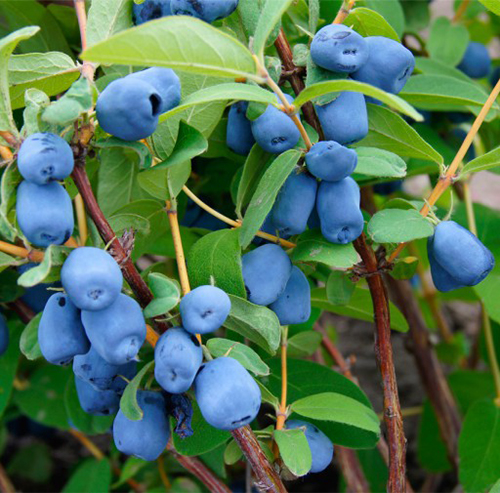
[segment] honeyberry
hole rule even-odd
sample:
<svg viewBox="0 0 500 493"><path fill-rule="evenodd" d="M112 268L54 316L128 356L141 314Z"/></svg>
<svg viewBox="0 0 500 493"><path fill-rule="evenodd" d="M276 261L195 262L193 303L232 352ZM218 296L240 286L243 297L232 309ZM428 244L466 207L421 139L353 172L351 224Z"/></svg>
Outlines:
<svg viewBox="0 0 500 493"><path fill-rule="evenodd" d="M309 446L311 451L312 459L312 465L309 472L318 473L326 469L332 461L334 449L332 442L326 435L313 424L299 420L290 420L286 422L286 429L292 429L303 428Z"/></svg>
<svg viewBox="0 0 500 493"><path fill-rule="evenodd" d="M284 290L291 274L292 266L290 259L280 246L273 244L265 244L249 252L242 256L242 269L243 277L249 301L256 304L266 306L274 302Z"/></svg>
<svg viewBox="0 0 500 493"><path fill-rule="evenodd" d="M353 79L370 84L383 90L397 95L403 88L414 70L415 64L415 59L411 51L395 40L381 36L372 36L365 38L369 48L369 56L367 62L357 71L350 75Z"/></svg>
<svg viewBox="0 0 500 493"><path fill-rule="evenodd" d="M346 244L352 242L361 235L364 225L364 220L360 208L360 193L359 186L350 176L338 182L330 182L322 181L319 187L317 202L317 209L320 220L322 234L329 242L340 244Z"/></svg>
<svg viewBox="0 0 500 493"><path fill-rule="evenodd" d="M186 15L195 17L210 23L214 22L215 20L222 19L229 16L234 11L238 5L238 0L171 0L171 8L174 15Z"/></svg>
<svg viewBox="0 0 500 493"><path fill-rule="evenodd" d="M18 187L16 208L17 220L21 230L30 243L40 247L47 247L52 244L62 245L71 237L74 227L73 209L71 199L65 189L59 183L53 182L43 185L39 185L24 180Z"/></svg>
<svg viewBox="0 0 500 493"><path fill-rule="evenodd" d="M62 293L55 293L49 299L43 311L38 330L38 340L42 354L46 360L53 364L60 365L64 365L70 362L76 355L85 353L90 349L90 344L81 322L80 310L72 303L67 295Z"/></svg>
<svg viewBox="0 0 500 493"><path fill-rule="evenodd" d="M139 25L152 20L157 19L165 16L172 15L171 8L171 0L146 0L140 4L133 2L132 4L134 24Z"/></svg>
<svg viewBox="0 0 500 493"><path fill-rule="evenodd" d="M100 391L95 388L89 383L75 376L75 383L80 405L85 412L93 415L106 416L114 414L118 411L120 398L119 398L118 394L111 390Z"/></svg>
<svg viewBox="0 0 500 493"><path fill-rule="evenodd" d="M111 390L119 394L123 392L127 384L126 380L132 380L136 373L137 365L135 361L131 361L123 365L113 365L104 360L94 348L90 346L90 350L86 353L75 356L73 362L73 370L75 375L81 379L86 381L98 390L102 391L107 390Z"/></svg>
<svg viewBox="0 0 500 493"><path fill-rule="evenodd" d="M311 46L311 57L315 64L321 67L334 72L352 73L359 69L366 63L369 53L369 48L364 38L352 29L342 24L329 24L318 31L314 37Z"/></svg>
<svg viewBox="0 0 500 493"><path fill-rule="evenodd" d="M29 136L22 144L19 150L17 158L17 162L19 170L24 179L31 182L39 185L43 185L56 180L63 180L71 174L74 166L74 162L73 153L68 143L63 139L57 135L52 133L36 133Z"/></svg>
<svg viewBox="0 0 500 493"><path fill-rule="evenodd" d="M271 212L272 223L279 232L280 236L289 236L301 233L306 230L309 216L315 205L317 188L317 180L306 172L299 172L300 170L296 168L288 177L279 192Z"/></svg>
<svg viewBox="0 0 500 493"><path fill-rule="evenodd" d="M486 77L490 74L491 66L491 59L487 48L484 44L476 42L470 42L467 47L463 57L457 68L470 77L478 79Z"/></svg>
<svg viewBox="0 0 500 493"><path fill-rule="evenodd" d="M268 307L275 312L279 320L281 325L287 325L304 323L309 319L311 312L311 301L310 286L306 276L298 267L293 266L291 275L284 291L275 302Z"/></svg>
<svg viewBox="0 0 500 493"><path fill-rule="evenodd" d="M300 138L300 132L291 118L284 112L270 104L263 114L251 122L252 133L256 141L262 149L270 153L279 154L294 147L298 142ZM290 104L294 99L289 95L285 95Z"/></svg>
<svg viewBox="0 0 500 493"><path fill-rule="evenodd" d="M203 357L202 348L195 336L190 334L180 327L170 329L163 334L158 341L155 348L155 377L157 381L163 389L170 393L175 394L186 392L191 386L202 363Z"/></svg>
<svg viewBox="0 0 500 493"><path fill-rule="evenodd" d="M230 357L220 357L206 363L201 367L195 380L195 391L196 399L203 417L208 423L216 428L224 430L232 430L247 425L257 416L261 403L261 392L259 386L244 367L237 361Z"/></svg>
<svg viewBox="0 0 500 493"><path fill-rule="evenodd" d="M5 318L3 314L0 314L0 356L1 356L7 351L9 343L9 339L10 339L8 326Z"/></svg>
<svg viewBox="0 0 500 493"><path fill-rule="evenodd" d="M242 155L247 155L256 141L252 133L251 123L246 116L246 111L248 107L248 102L242 101L238 101L231 106L229 110L227 127L226 140L227 146L236 153Z"/></svg>
<svg viewBox="0 0 500 493"><path fill-rule="evenodd" d="M152 461L157 459L165 449L170 437L170 429L168 417L166 413L166 403L164 398L159 392L145 391L141 390L137 392L137 401L144 414L141 420L136 421L130 420L119 410L114 420L113 427L113 436L115 444L118 450L128 455L133 455L147 461Z"/></svg>
<svg viewBox="0 0 500 493"><path fill-rule="evenodd" d="M428 253L433 281L438 290L445 292L462 287L476 285L486 278L493 268L496 261L489 249L485 247L477 237L454 221L445 221L438 224L433 235L428 240Z"/></svg>
<svg viewBox="0 0 500 493"><path fill-rule="evenodd" d="M90 311L82 310L82 321L89 339L95 350L109 363L115 365L123 365L134 359L145 340L146 334L146 324L139 304L133 299L121 293L113 304L99 311Z"/></svg>
<svg viewBox="0 0 500 493"><path fill-rule="evenodd" d="M72 302L79 308L83 310L101 310L111 305L117 298L121 291L123 280L121 270L113 257L103 250L92 247L81 247L72 251L63 265L61 273L61 281Z"/></svg>
<svg viewBox="0 0 500 493"><path fill-rule="evenodd" d="M341 145L337 142L331 141L321 141L313 145L305 157L306 162L309 172L317 178L327 181L339 181L353 173L357 165L358 157L355 151Z"/></svg>
<svg viewBox="0 0 500 493"><path fill-rule="evenodd" d="M209 285L204 285L196 288L184 296L181 301L179 308L183 326L186 331L192 334L205 334L213 332L222 326L230 312L231 306L231 302L228 295L222 289Z"/></svg>

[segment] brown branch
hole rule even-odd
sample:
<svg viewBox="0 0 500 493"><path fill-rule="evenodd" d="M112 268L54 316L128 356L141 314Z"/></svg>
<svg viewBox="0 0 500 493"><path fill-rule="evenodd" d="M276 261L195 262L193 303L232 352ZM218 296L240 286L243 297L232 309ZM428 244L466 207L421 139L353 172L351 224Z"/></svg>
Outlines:
<svg viewBox="0 0 500 493"><path fill-rule="evenodd" d="M261 447L255 435L249 426L245 426L232 431L232 436L243 452L254 472L256 480L255 484L259 491L265 492L286 493L286 490L278 474L268 460Z"/></svg>
<svg viewBox="0 0 500 493"><path fill-rule="evenodd" d="M277 50L285 70L290 74L289 79L292 87L295 93L298 94L305 88L304 82L293 61L293 55L289 44L282 28L275 42L275 46ZM317 131L320 136L320 140L323 140L324 138L320 123L313 106L310 101L302 106L302 111L307 122Z"/></svg>
<svg viewBox="0 0 500 493"><path fill-rule="evenodd" d="M231 490L222 482L200 461L194 457L184 456L178 453L170 443L167 447L167 449L178 461L184 468L196 477L213 493L231 493Z"/></svg>
<svg viewBox="0 0 500 493"><path fill-rule="evenodd" d="M347 486L345 491L348 493L366 493L370 492L370 488L363 471L355 450L350 449L336 445L336 456L341 468Z"/></svg>
<svg viewBox="0 0 500 493"><path fill-rule="evenodd" d="M363 233L354 243L355 248L362 260L368 274L367 281L372 298L376 330L375 335L375 352L382 378L384 398L384 420L386 424L389 449L389 469L388 492L406 492L406 443L400 406L393 359L388 298L383 279L379 271L379 264L373 249L367 244Z"/></svg>
<svg viewBox="0 0 500 493"><path fill-rule="evenodd" d="M14 301L7 304L8 307L17 314L23 323L26 324L30 322L33 317L34 319L35 313L22 299L18 299Z"/></svg>
<svg viewBox="0 0 500 493"><path fill-rule="evenodd" d="M0 463L0 492L3 493L15 493L15 489L3 466Z"/></svg>
<svg viewBox="0 0 500 493"><path fill-rule="evenodd" d="M386 280L392 300L401 311L407 320L410 328L409 332L412 342L412 350L421 379L436 415L441 435L447 449L448 458L456 468L458 464L458 438L461 426L459 413L442 368L433 349L423 316L410 284L408 281L398 281L387 275Z"/></svg>

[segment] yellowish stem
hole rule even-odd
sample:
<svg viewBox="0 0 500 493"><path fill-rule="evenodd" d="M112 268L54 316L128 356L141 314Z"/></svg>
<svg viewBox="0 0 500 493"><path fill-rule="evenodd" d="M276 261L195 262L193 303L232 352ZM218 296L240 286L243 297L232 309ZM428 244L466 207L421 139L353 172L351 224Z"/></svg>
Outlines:
<svg viewBox="0 0 500 493"><path fill-rule="evenodd" d="M352 9L354 8L356 0L344 0L342 5L337 14L333 22L333 24L339 24L343 23L346 18L349 14Z"/></svg>
<svg viewBox="0 0 500 493"><path fill-rule="evenodd" d="M86 243L88 235L88 232L86 216L85 205L81 194L77 194L74 200L75 202L75 206L78 224L79 232L79 242L80 246L84 246Z"/></svg>
<svg viewBox="0 0 500 493"><path fill-rule="evenodd" d="M17 256L23 258L25 258L37 263L42 262L44 256L44 252L36 250L30 250L30 251L25 248L21 247L2 241L0 241L0 251L8 254Z"/></svg>

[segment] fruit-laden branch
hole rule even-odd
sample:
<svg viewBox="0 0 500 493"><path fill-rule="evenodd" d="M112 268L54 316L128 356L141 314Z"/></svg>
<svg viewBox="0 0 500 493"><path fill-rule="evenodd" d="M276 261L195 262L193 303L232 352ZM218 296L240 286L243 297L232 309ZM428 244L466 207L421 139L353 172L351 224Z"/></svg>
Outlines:
<svg viewBox="0 0 500 493"><path fill-rule="evenodd" d="M390 334L389 306L385 286L379 270L378 261L372 249L366 242L363 236L353 243L361 257L366 269L369 274L368 283L374 307L376 331L376 355L382 376L384 395L384 412L385 420L388 430L389 452L389 470L388 491L400 493L406 491L406 441L404 433L393 361ZM279 56L282 60L283 55L278 45L277 47Z"/></svg>
<svg viewBox="0 0 500 493"><path fill-rule="evenodd" d="M406 492L406 445L396 379L391 341L391 334L388 297L382 276L380 272L377 257L366 241L363 233L354 243L354 247L360 256L368 274L367 281L371 294L373 305L376 330L375 335L375 353L382 377L384 398L384 419L387 429L389 452L389 476L387 488L389 492Z"/></svg>

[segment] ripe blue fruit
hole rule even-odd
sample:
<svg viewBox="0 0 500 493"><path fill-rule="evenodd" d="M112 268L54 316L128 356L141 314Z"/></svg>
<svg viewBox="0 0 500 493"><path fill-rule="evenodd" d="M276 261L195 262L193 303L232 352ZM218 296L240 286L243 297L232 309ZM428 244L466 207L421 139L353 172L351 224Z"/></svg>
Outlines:
<svg viewBox="0 0 500 493"><path fill-rule="evenodd" d="M166 411L166 403L164 398L160 393L151 391L137 391L137 401L144 414L142 419L138 421L133 421L128 419L120 409L116 416L113 425L113 436L116 447L123 453L129 455L133 455L144 460L149 461L157 459L165 449L170 437L170 431L169 420Z"/></svg>
<svg viewBox="0 0 500 493"><path fill-rule="evenodd" d="M176 73L170 68L152 67L147 69L133 73L127 76L128 79L136 80L140 80L145 82L151 84L161 97L161 102L160 113L163 113L179 105L181 97L181 89L180 80Z"/></svg>
<svg viewBox="0 0 500 493"><path fill-rule="evenodd" d="M48 288L60 288L61 284L58 282L53 283L41 283L29 288L27 288L21 298L35 313L42 312L48 300L55 292ZM34 263L27 263L18 267L19 274L22 274L38 265Z"/></svg>
<svg viewBox="0 0 500 493"><path fill-rule="evenodd" d="M186 15L195 17L210 23L229 16L234 11L238 5L238 0L171 0L171 8L174 15Z"/></svg>
<svg viewBox="0 0 500 493"><path fill-rule="evenodd" d="M211 231L216 231L227 227L227 224L222 221L218 218L215 217L206 211L202 211L198 218L193 222L192 227L195 228L200 228L207 229Z"/></svg>
<svg viewBox="0 0 500 493"><path fill-rule="evenodd" d="M196 288L184 296L181 301L179 308L183 326L186 331L192 334L205 334L213 332L222 326L230 312L231 306L231 302L228 295L222 289L209 285L204 285Z"/></svg>
<svg viewBox="0 0 500 493"><path fill-rule="evenodd" d="M364 220L360 208L360 193L359 186L350 176L338 182L321 182L318 193L317 202L317 209L320 219L322 235L330 242L340 244L346 244L352 242L360 236L363 230L364 224Z"/></svg>
<svg viewBox="0 0 500 493"><path fill-rule="evenodd" d="M328 181L339 181L353 173L357 165L358 157L355 151L341 145L337 142L331 141L322 141L314 144L306 155L305 159L309 172L317 178Z"/></svg>
<svg viewBox="0 0 500 493"><path fill-rule="evenodd" d="M291 273L292 267L290 259L280 246L273 244L267 244L259 247L254 250L249 252L242 256L242 269L243 277L249 301L256 304L266 306L274 302L284 290Z"/></svg>
<svg viewBox="0 0 500 493"><path fill-rule="evenodd" d="M46 305L39 323L38 334L38 340L41 351L46 360L53 364L60 365L64 365L70 362L76 355L85 353L90 349L90 344L81 322L80 310L72 303L67 295L62 293L56 293L51 296Z"/></svg>
<svg viewBox="0 0 500 493"><path fill-rule="evenodd" d="M180 327L176 327L168 330L161 336L156 345L155 350L155 377L157 381L163 389L170 393L175 394L186 392L190 388L201 365L203 358L203 354L201 346L194 335L190 334Z"/></svg>
<svg viewBox="0 0 500 493"><path fill-rule="evenodd" d="M82 321L89 339L94 349L109 363L115 365L123 365L134 359L145 340L146 334L146 324L139 304L133 299L121 293L113 304L99 311L88 311L82 310Z"/></svg>
<svg viewBox="0 0 500 493"><path fill-rule="evenodd" d="M112 415L118 411L120 398L118 394L111 390L100 391L96 389L89 383L75 376L75 383L78 396L81 407L86 413L94 415L105 416Z"/></svg>
<svg viewBox="0 0 500 493"><path fill-rule="evenodd" d="M237 361L230 357L220 357L206 363L201 367L195 380L195 394L201 413L206 421L215 428L226 430L233 430L248 424L257 416L261 403L261 392L259 386L244 367Z"/></svg>
<svg viewBox="0 0 500 493"><path fill-rule="evenodd" d="M52 244L62 245L71 237L74 227L73 209L71 199L65 189L59 183L53 182L43 185L38 185L24 180L18 187L16 209L18 225L28 241L39 247L47 247Z"/></svg>
<svg viewBox="0 0 500 493"><path fill-rule="evenodd" d="M316 106L316 111L324 132L325 138L330 141L334 141L344 145L352 144L364 138L368 132L368 118L366 104L363 94L349 91L344 91L334 101L322 106Z"/></svg>
<svg viewBox="0 0 500 493"><path fill-rule="evenodd" d="M305 322L309 319L311 312L311 302L310 285L305 275L298 267L294 266L290 277L283 293L279 296L277 300L268 307L277 314L281 325L299 324Z"/></svg>
<svg viewBox="0 0 500 493"><path fill-rule="evenodd" d="M226 139L227 146L234 152L241 155L247 155L256 141L252 133L251 122L247 119L246 114L248 102L244 101L238 101L231 106L229 110L228 119Z"/></svg>
<svg viewBox="0 0 500 493"><path fill-rule="evenodd" d="M368 59L369 53L368 45L363 37L347 26L340 24L329 24L318 31L314 37L311 46L311 56L314 63L321 67L334 72L352 73L362 67Z"/></svg>
<svg viewBox="0 0 500 493"><path fill-rule="evenodd" d="M111 82L99 95L96 106L96 115L101 128L106 132L127 141L137 141L150 136L156 130L163 103L162 97L152 84L136 78L124 77Z"/></svg>
<svg viewBox="0 0 500 493"><path fill-rule="evenodd" d="M309 472L318 473L322 471L328 467L332 461L334 449L332 442L325 434L312 424L304 421L296 420L290 420L286 422L286 428L289 429L305 428L304 432L311 451L312 459L312 465Z"/></svg>
<svg viewBox="0 0 500 493"><path fill-rule="evenodd" d="M22 144L19 150L17 158L18 169L25 180L41 185L46 184L52 181L63 180L71 174L74 166L74 162L73 153L68 143L63 139L57 135L52 133L36 133L29 136Z"/></svg>
<svg viewBox="0 0 500 493"><path fill-rule="evenodd" d="M373 36L364 38L368 45L369 55L367 62L357 71L351 75L353 79L370 84L383 90L390 93L397 94L401 91L411 75L415 66L415 59L411 51L395 40L381 36Z"/></svg>
<svg viewBox="0 0 500 493"><path fill-rule="evenodd" d="M9 331L7 323L5 318L1 313L0 315L0 356L1 356L7 351L10 337L9 336Z"/></svg>
<svg viewBox="0 0 500 493"><path fill-rule="evenodd" d="M136 374L136 362L132 361L123 365L113 365L104 360L92 346L87 353L75 356L73 362L73 370L75 375L81 379L89 383L95 388L100 391L111 390L118 394L123 393L127 383L124 377L128 380L132 380Z"/></svg>
<svg viewBox="0 0 500 493"><path fill-rule="evenodd" d="M445 221L438 224L433 235L428 240L428 253L433 281L437 289L444 292L467 286L473 286L483 281L493 268L495 263L495 259L489 249L484 246L478 238L469 231L453 221Z"/></svg>
<svg viewBox="0 0 500 493"><path fill-rule="evenodd" d="M317 180L306 172L299 173L296 168L289 176L280 190L272 209L271 214L272 223L279 232L280 236L287 236L299 234L306 230L309 216L315 205L317 188Z"/></svg>
<svg viewBox="0 0 500 493"><path fill-rule="evenodd" d="M255 120L251 122L252 133L256 141L265 151L276 154L280 154L294 147L298 142L300 138L300 133L293 121L286 113L271 105L269 105L264 113ZM293 99L290 95L285 95L289 103L293 103Z"/></svg>
<svg viewBox="0 0 500 493"><path fill-rule="evenodd" d="M146 0L140 4L132 3L134 24L139 25L152 20L157 19L165 16L172 15L171 8L171 0Z"/></svg>
<svg viewBox="0 0 500 493"><path fill-rule="evenodd" d="M113 257L103 250L92 247L81 247L72 251L62 267L61 276L62 285L75 305L82 310L101 310L111 305L117 298L121 291L123 280L121 270Z"/></svg>
<svg viewBox="0 0 500 493"><path fill-rule="evenodd" d="M459 69L471 78L483 78L489 75L491 68L491 59L486 46L481 43L475 42L470 42L467 47L463 57L460 63L457 67Z"/></svg>

